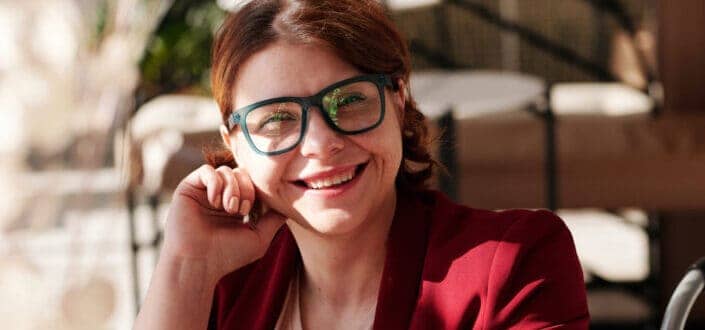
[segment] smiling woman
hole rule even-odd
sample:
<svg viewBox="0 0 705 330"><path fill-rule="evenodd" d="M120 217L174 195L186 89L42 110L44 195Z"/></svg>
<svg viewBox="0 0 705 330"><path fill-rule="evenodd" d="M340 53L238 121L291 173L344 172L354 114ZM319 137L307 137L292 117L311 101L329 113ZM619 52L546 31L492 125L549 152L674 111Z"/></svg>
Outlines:
<svg viewBox="0 0 705 330"><path fill-rule="evenodd" d="M222 115L223 151L209 155L209 162L185 178L178 187L168 215L164 246L143 308L138 316L136 328L291 329L316 328L332 329L539 328L556 326L586 329L588 318L582 275L570 234L561 220L549 212L517 210L501 212L477 210L455 204L440 193L425 189L435 163L428 154L425 121L408 91L410 66L407 46L376 0L296 1L263 0L250 2L226 19L214 43L212 76L213 90ZM257 223L244 226L243 222L256 213Z"/></svg>

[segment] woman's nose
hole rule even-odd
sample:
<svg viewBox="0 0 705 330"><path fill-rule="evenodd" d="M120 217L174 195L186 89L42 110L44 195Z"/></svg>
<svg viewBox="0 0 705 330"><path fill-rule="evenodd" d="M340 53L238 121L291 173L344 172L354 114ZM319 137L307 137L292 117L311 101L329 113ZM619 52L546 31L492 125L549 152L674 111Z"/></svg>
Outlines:
<svg viewBox="0 0 705 330"><path fill-rule="evenodd" d="M308 125L307 130L301 142L300 151L303 156L317 158L327 158L337 153L344 148L344 139L342 135L334 131L325 121L318 109L312 108L309 112Z"/></svg>

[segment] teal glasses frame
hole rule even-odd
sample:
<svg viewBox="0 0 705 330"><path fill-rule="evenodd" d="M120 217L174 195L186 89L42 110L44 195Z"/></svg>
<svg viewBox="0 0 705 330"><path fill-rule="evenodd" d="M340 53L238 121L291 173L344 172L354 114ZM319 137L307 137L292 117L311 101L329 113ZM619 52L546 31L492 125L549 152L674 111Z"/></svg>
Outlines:
<svg viewBox="0 0 705 330"><path fill-rule="evenodd" d="M240 126L249 145L258 154L270 156L282 154L292 150L299 145L306 133L308 124L308 115L310 107L317 107L327 125L336 132L347 135L351 135L363 133L371 130L380 125L384 118L385 112L385 87L391 87L394 91L398 87L389 74L367 74L357 76L337 82L323 89L316 94L308 97L279 97L260 101L236 110L228 117L227 124L228 131L232 131L236 126ZM302 116L300 133L296 142L291 146L281 150L271 151L263 151L258 149L251 137L247 127L244 123L245 119L249 113L263 106L275 103L281 103L283 102L291 102L299 104L302 109ZM344 130L336 125L330 115L323 107L323 97L335 89L352 83L364 81L372 82L377 86L380 96L381 107L380 112L380 117L375 123L368 127L362 129L350 131Z"/></svg>

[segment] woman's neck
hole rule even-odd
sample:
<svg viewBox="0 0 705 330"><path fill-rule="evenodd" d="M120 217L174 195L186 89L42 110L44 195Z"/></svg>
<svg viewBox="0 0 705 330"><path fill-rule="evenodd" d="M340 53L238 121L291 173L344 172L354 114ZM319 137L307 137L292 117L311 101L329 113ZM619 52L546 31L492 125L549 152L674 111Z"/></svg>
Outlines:
<svg viewBox="0 0 705 330"><path fill-rule="evenodd" d="M333 310L338 309L342 310L347 309L351 306L362 306L376 303L380 283L386 255L386 241L393 218L396 204L396 193L391 193L389 199L381 203L382 207L370 217L355 231L344 235L327 236L314 233L297 225L290 226L299 247L303 262L303 271L301 275L301 284L302 294L317 303L321 303Z"/></svg>

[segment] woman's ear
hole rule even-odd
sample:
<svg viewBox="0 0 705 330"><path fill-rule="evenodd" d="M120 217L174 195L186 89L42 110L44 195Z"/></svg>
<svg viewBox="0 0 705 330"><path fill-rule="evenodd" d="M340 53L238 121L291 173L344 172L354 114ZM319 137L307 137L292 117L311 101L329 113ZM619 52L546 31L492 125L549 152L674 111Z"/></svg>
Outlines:
<svg viewBox="0 0 705 330"><path fill-rule="evenodd" d="M228 130L222 123L219 128L221 137L224 143L227 147L227 148L232 150L230 135Z"/></svg>
<svg viewBox="0 0 705 330"><path fill-rule="evenodd" d="M236 164L238 163L237 160L236 149L234 145L233 144L230 133L226 127L222 124L221 124L219 128L221 138L226 147L233 155L233 159L234 159Z"/></svg>
<svg viewBox="0 0 705 330"><path fill-rule="evenodd" d="M394 93L393 102L394 103L399 121L401 123L403 122L404 112L406 102L407 98L407 87L403 79L399 78L396 83L397 83L397 88Z"/></svg>

